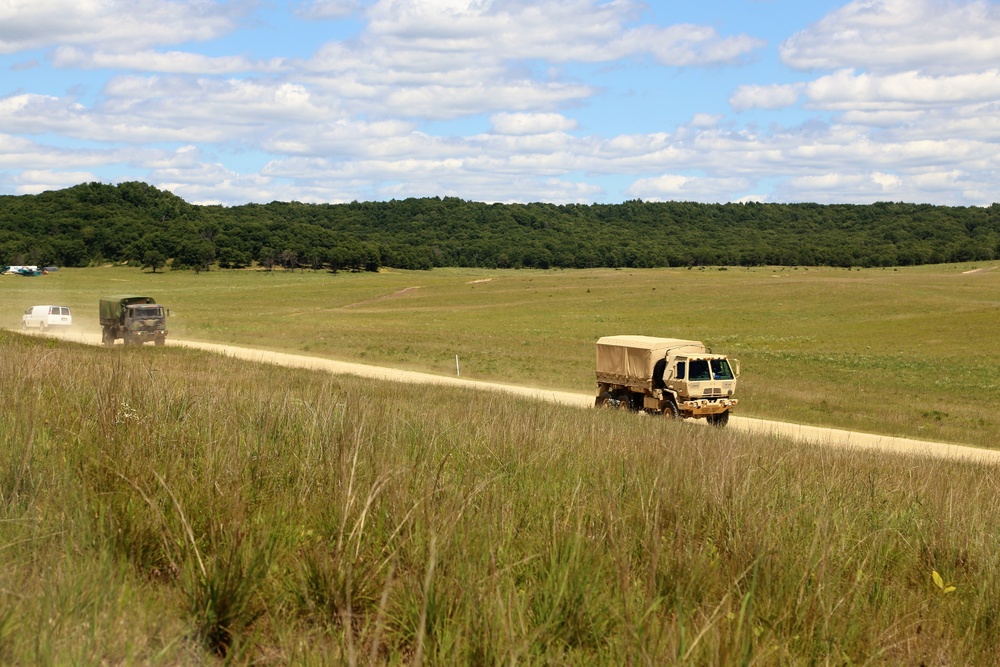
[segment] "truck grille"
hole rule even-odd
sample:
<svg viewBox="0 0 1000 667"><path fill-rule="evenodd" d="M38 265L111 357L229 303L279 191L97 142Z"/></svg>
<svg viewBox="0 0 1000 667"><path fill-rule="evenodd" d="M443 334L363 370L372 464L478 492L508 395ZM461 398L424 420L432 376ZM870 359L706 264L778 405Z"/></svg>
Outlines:
<svg viewBox="0 0 1000 667"><path fill-rule="evenodd" d="M704 396L721 395L721 388L706 388L703 393Z"/></svg>

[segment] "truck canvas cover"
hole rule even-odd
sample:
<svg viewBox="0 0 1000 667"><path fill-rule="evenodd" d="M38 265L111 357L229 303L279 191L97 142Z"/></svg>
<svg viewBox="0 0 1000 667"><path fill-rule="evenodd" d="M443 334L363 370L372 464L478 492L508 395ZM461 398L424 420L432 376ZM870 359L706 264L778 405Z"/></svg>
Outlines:
<svg viewBox="0 0 1000 667"><path fill-rule="evenodd" d="M649 385L652 381L653 372L656 362L665 357L668 351L696 354L706 352L703 344L699 341L631 335L601 337L596 343L596 371L599 377L605 377L623 384L635 384Z"/></svg>
<svg viewBox="0 0 1000 667"><path fill-rule="evenodd" d="M135 295L115 295L111 296L102 297L99 302L99 313L101 321L108 320L116 320L120 316L122 307L126 305L139 304L155 304L155 300L151 297Z"/></svg>

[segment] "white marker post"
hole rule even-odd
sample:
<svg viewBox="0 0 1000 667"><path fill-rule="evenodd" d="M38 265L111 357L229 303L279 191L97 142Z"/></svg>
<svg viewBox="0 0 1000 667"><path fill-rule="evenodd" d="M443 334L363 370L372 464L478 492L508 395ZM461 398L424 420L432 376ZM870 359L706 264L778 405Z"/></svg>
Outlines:
<svg viewBox="0 0 1000 667"><path fill-rule="evenodd" d="M456 366L456 376L460 376L460 373L459 358L457 354L455 358Z"/></svg>

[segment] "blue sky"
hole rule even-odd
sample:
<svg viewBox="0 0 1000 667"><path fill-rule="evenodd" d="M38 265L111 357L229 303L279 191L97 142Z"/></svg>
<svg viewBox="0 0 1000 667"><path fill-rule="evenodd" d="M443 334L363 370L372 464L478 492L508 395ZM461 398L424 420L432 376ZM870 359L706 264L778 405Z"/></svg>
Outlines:
<svg viewBox="0 0 1000 667"><path fill-rule="evenodd" d="M953 205L988 205L995 202L1000 150L1000 2L952 0L702 0L698 2L605 0L0 0L0 194L30 194L86 182L146 181L195 203L236 204L273 201L334 202L445 195L490 202L736 201L854 203L897 201Z"/></svg>

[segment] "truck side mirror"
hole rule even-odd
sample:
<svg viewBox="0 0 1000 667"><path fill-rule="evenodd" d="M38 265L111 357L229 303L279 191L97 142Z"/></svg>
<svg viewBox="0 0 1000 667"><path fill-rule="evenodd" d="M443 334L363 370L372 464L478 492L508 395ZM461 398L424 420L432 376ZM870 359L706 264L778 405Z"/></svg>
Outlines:
<svg viewBox="0 0 1000 667"><path fill-rule="evenodd" d="M735 376L738 378L740 375L740 363L738 359L735 359L731 361L733 361L733 365Z"/></svg>

